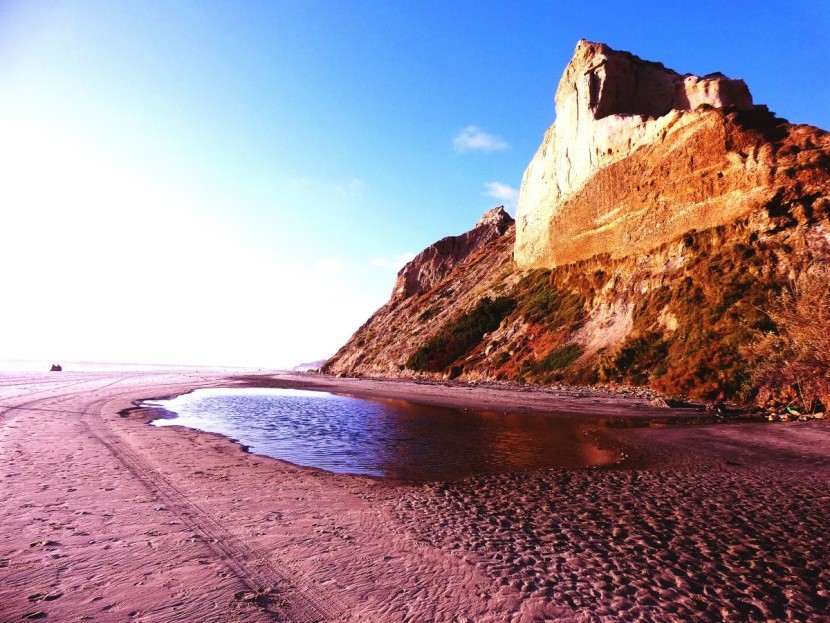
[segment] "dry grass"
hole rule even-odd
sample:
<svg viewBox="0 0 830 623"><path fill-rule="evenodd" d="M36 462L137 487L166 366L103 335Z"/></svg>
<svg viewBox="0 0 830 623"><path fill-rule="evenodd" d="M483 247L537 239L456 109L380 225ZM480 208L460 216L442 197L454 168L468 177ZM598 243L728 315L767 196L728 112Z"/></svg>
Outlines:
<svg viewBox="0 0 830 623"><path fill-rule="evenodd" d="M753 377L761 389L758 397L765 402L798 402L802 408L812 410L818 406L817 400L830 407L830 396L830 267L823 263L810 265L779 297L768 314L777 329L765 335L763 339L745 349L747 354L759 364Z"/></svg>

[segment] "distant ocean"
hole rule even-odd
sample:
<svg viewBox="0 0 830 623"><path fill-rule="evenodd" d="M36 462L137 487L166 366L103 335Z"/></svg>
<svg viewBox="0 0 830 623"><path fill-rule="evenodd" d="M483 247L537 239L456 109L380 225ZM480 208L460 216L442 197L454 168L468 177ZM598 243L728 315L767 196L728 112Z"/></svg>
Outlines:
<svg viewBox="0 0 830 623"><path fill-rule="evenodd" d="M49 371L53 364L59 364L64 371L88 371L101 372L134 371L162 372L167 371L190 371L194 370L211 371L230 371L243 373L250 372L266 371L270 372L279 370L275 368L238 367L226 366L154 364L74 361L50 360L6 360L0 359L0 372L30 372Z"/></svg>

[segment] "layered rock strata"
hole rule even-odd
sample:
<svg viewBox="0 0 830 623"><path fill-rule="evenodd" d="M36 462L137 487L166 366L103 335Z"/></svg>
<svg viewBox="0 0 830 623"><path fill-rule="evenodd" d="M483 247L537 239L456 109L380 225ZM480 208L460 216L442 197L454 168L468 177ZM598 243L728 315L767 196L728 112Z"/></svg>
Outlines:
<svg viewBox="0 0 830 623"><path fill-rule="evenodd" d="M692 229L701 230L729 223L774 200L795 178L805 186L800 191L814 192L827 183L826 167L819 180L813 175L827 152L826 136L821 146L811 142L814 132L789 125L771 115L765 107L755 106L744 82L716 74L701 77L680 74L627 53L614 51L606 45L580 41L555 93L556 118L523 176L518 207L515 259L519 267L553 267L604 254L614 258L646 253Z"/></svg>

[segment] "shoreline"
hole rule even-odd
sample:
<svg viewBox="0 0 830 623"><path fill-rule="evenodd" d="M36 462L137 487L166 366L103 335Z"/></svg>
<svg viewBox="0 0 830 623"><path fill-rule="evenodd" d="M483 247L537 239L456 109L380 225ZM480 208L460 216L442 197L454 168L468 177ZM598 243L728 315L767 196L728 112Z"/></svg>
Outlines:
<svg viewBox="0 0 830 623"><path fill-rule="evenodd" d="M140 417L117 415L141 397L179 394L199 387L238 386L251 380L239 375L193 373L4 374L0 388L0 523L7 537L0 546L0 619L135 621L392 621L489 622L703 619L823 621L828 606L830 545L826 533L830 479L830 427L826 422L722 424L718 426L633 426L608 432L652 458L651 464L609 468L568 469L474 477L459 482L409 485L330 473L248 453L226 437L179 427L147 427ZM405 391L425 400L482 401L491 408L510 402L504 392L418 387ZM550 397L525 395L514 407L542 409ZM381 387L345 381L337 386L363 392L380 392ZM605 404L603 417L637 410ZM274 382L289 382L298 375L276 375ZM578 415L586 398L571 398Z"/></svg>
<svg viewBox="0 0 830 623"><path fill-rule="evenodd" d="M472 384L439 381L335 376L297 372L273 372L257 374L243 373L227 377L230 383L214 387L284 388L323 392L367 400L400 400L415 404L469 411L497 411L503 414L542 413L581 422L597 450L611 455L602 463L567 469L625 469L644 468L658 464L656 456L623 440L616 432L629 428L723 424L724 419L705 411L701 404L670 408L653 406L647 396L586 388L557 388L517 387L512 385ZM250 451L250 446L235 438L219 433L182 426L202 433L221 436L237 445L245 452L298 467L346 476L366 477L402 485L421 484L427 481L354 473L328 472L323 468L295 463L283 458ZM197 388L161 397L143 398L133 401L134 406L123 411L135 410L139 412L155 408L140 403L169 400L193 392ZM515 473L534 472L533 467Z"/></svg>
<svg viewBox="0 0 830 623"><path fill-rule="evenodd" d="M140 419L152 426L177 427L223 437L234 443L247 453L284 462L290 465L342 475L366 477L401 485L417 485L436 481L451 482L460 481L480 475L491 475L509 471L513 473L531 473L545 469L610 469L621 466L632 467L635 462L624 446L600 423L579 415L554 413L542 415L560 423L568 422L563 428L557 429L556 434L563 434L570 440L548 448L558 459L542 459L538 453L530 461L522 460L510 467L502 462L500 467L492 465L490 460L468 463L455 463L456 469L449 468L440 461L425 469L422 465L401 463L393 461L374 462L373 452L353 446L354 456L362 456L368 463L353 460L327 467L316 463L308 454L294 456L291 451L279 444L274 448L258 426L260 436L235 428L235 434L225 429L221 422L201 427L199 423L191 421L186 412L178 412L175 405L160 404L169 399L152 398L134 401L135 406L118 412L120 416ZM407 419L413 408L418 412L423 405L406 400L397 393L395 397L370 397L339 391L328 395L346 397L369 404L376 402L400 409L400 417ZM427 409L441 408L441 418L466 417L468 413L491 414L497 417L515 415L514 412L487 412L475 406L463 409L441 406ZM386 442L395 445L399 452L407 445L406 435L401 438L392 430ZM252 388L263 389L263 383L253 383ZM306 392L325 392L303 386ZM496 438L490 438L484 443L497 444ZM202 390L177 394L176 398ZM230 391L244 389L237 384ZM513 435L515 428L508 428L507 433ZM354 471L349 471L349 464L354 467ZM520 416L532 414L524 411ZM283 385L295 385L289 381ZM546 430L544 434L555 434ZM567 459L562 456L570 452Z"/></svg>
<svg viewBox="0 0 830 623"><path fill-rule="evenodd" d="M486 411L490 410L517 413L533 412L594 418L612 417L661 422L720 422L723 418L706 411L702 405L693 404L669 408L651 405L650 398L630 393L619 393L601 389L582 388L557 388L478 383L472 384L425 380L358 377L337 377L329 375L301 373L273 373L260 375L239 375L236 379L237 386L290 388L314 390L365 398L398 399L423 405Z"/></svg>

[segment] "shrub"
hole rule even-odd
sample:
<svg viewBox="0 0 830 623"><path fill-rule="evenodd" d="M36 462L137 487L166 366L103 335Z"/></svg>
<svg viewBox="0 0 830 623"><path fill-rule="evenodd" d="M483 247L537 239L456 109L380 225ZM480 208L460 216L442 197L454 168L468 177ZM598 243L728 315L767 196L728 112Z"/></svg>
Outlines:
<svg viewBox="0 0 830 623"><path fill-rule="evenodd" d="M667 358L669 342L658 332L650 332L644 335L636 336L629 336L622 344L613 356L610 366L606 369L606 374L616 381L638 384L647 384L652 377L659 377L667 372Z"/></svg>
<svg viewBox="0 0 830 623"><path fill-rule="evenodd" d="M574 361L582 354L583 350L582 346L572 343L558 348L549 353L532 365L532 370L537 373L557 371L564 369Z"/></svg>
<svg viewBox="0 0 830 623"><path fill-rule="evenodd" d="M777 265L780 257L789 255L785 245L775 241L760 242L748 234L731 238L722 232L715 237L711 232L693 233L684 236L684 244L696 250L689 257L682 274L665 281L662 285L639 295L634 306L632 332L617 349L597 359L596 371L600 379L637 384L647 384L670 395L704 399L725 398L747 403L753 399L757 386L750 373L754 358L744 353L743 348L772 327L770 317L762 310L769 306L770 293L780 292L780 279L768 267ZM668 330L664 322L668 314L674 318L676 330ZM726 244L719 242L725 237L730 241Z"/></svg>
<svg viewBox="0 0 830 623"><path fill-rule="evenodd" d="M798 400L804 408L809 408L817 398L826 404L830 397L830 267L823 265L813 265L806 270L782 293L775 298L769 312L769 317L774 326L762 339L742 350L746 355L758 361L752 379L765 395L778 395L791 400Z"/></svg>
<svg viewBox="0 0 830 623"><path fill-rule="evenodd" d="M411 355L406 364L408 368L418 371L441 372L480 343L485 333L495 330L506 316L516 308L516 302L510 297L499 297L495 299L482 298L473 309L447 324L439 333Z"/></svg>
<svg viewBox="0 0 830 623"><path fill-rule="evenodd" d="M584 300L581 296L568 292L564 292L555 287L551 280L551 272L547 270L535 270L520 281L516 291L524 292L524 297L518 312L529 322L546 326L550 328L568 327L578 323L585 317Z"/></svg>

